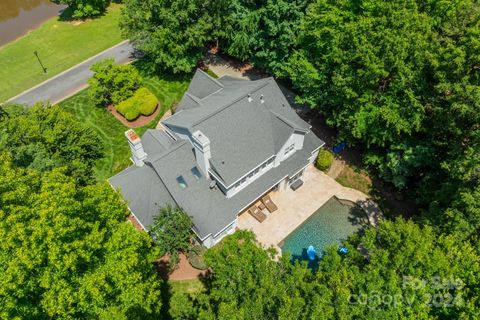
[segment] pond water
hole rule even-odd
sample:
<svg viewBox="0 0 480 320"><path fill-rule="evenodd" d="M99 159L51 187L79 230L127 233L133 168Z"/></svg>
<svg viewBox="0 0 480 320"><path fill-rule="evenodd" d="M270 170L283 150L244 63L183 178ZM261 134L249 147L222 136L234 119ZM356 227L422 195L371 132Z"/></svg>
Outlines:
<svg viewBox="0 0 480 320"><path fill-rule="evenodd" d="M22 36L31 30L39 26L43 22L59 14L66 6L53 4L48 0L0 0L0 46L1 46Z"/></svg>

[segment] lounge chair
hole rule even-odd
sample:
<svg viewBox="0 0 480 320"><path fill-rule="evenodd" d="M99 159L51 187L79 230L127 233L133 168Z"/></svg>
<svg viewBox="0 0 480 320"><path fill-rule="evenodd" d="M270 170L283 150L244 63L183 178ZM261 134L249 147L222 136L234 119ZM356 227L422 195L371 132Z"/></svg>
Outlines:
<svg viewBox="0 0 480 320"><path fill-rule="evenodd" d="M261 223L268 217L261 211L260 210L257 206L251 207L248 211L253 217Z"/></svg>
<svg viewBox="0 0 480 320"><path fill-rule="evenodd" d="M261 201L266 207L270 213L271 213L277 210L278 208L271 200L269 195L265 195L267 196L262 197Z"/></svg>

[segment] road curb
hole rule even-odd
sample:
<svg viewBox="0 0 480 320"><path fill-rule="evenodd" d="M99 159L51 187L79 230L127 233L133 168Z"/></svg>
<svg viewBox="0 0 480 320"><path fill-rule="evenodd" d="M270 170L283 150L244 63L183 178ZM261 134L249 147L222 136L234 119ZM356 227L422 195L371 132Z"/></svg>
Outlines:
<svg viewBox="0 0 480 320"><path fill-rule="evenodd" d="M113 49L129 42L131 41L127 39L94 55L85 60L54 76L28 89L5 101L4 103L8 103L20 97L21 96L30 92L49 82L54 80L59 77L84 64ZM60 100L61 101L64 99Z"/></svg>

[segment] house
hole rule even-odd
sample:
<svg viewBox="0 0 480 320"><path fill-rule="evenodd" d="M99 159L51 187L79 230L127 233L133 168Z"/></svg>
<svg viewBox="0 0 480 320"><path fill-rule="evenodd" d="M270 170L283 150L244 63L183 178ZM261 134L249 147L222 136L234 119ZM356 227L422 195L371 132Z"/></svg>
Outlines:
<svg viewBox="0 0 480 320"><path fill-rule="evenodd" d="M242 80L226 76L216 80L198 69L173 115L160 123L165 130L147 130L141 139L132 129L125 133L131 149L133 165L110 179L111 185L120 190L127 202L132 213L144 228L148 227L161 207L169 205L182 207L192 218L194 223L193 230L201 243L207 247L213 246L226 235L235 231L238 216L271 190L284 190L294 183L298 185L306 167L315 160L319 149L325 144L310 130L311 126L300 118L291 107L274 79L270 78L253 81Z"/></svg>

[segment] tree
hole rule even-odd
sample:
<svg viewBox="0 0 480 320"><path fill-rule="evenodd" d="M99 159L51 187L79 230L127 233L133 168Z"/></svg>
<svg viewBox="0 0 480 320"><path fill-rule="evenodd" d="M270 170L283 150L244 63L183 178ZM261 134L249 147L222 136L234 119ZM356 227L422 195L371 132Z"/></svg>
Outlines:
<svg viewBox="0 0 480 320"><path fill-rule="evenodd" d="M141 79L137 70L131 65L121 65L115 64L114 58L109 58L96 63L92 65L91 70L96 73L89 80L89 95L94 102L98 105L118 104L123 101L131 97L140 86Z"/></svg>
<svg viewBox="0 0 480 320"><path fill-rule="evenodd" d="M146 58L150 60L158 69L171 71L175 73L191 72L201 58L205 44L213 39L212 35L218 25L214 24L214 20L224 1L204 0L126 0L122 12L121 27L125 36L134 41L134 45L146 54Z"/></svg>
<svg viewBox="0 0 480 320"><path fill-rule="evenodd" d="M416 193L416 197L423 206L439 198L437 191L441 184L455 185L458 181L448 168L457 162L463 162L464 156L471 150L480 151L475 142L479 134L480 110L480 79L478 69L480 50L476 35L479 31L480 5L475 1L455 1L447 2L414 0L387 2L366 0L358 1L345 0L339 1L317 0L308 7L307 14L303 17L297 44L285 67L285 74L301 93L300 101L308 104L326 116L328 124L339 129L341 139L364 146L366 163L378 171L382 177L399 188L412 188ZM446 206L456 192L444 193Z"/></svg>
<svg viewBox="0 0 480 320"><path fill-rule="evenodd" d="M191 219L181 208L168 206L167 207L161 208L159 214L154 217L153 224L149 227L149 232L158 248L161 256L167 254L171 255L171 259L176 262L178 261L178 252L180 251L184 252L189 248L192 231L193 223Z"/></svg>
<svg viewBox="0 0 480 320"><path fill-rule="evenodd" d="M222 31L217 36L220 40L222 50L228 54L244 61L248 61L278 76L283 75L284 67L291 52L296 43L300 27L300 21L310 0L302 0L287 1L283 0L277 1L270 0L254 1L236 0L229 3L224 10L222 24L216 28Z"/></svg>
<svg viewBox="0 0 480 320"><path fill-rule="evenodd" d="M106 9L110 3L110 0L50 0L54 3L59 4L63 4L67 5L72 11L72 17L78 19L83 19L97 16L105 12Z"/></svg>
<svg viewBox="0 0 480 320"><path fill-rule="evenodd" d="M130 319L158 318L160 309L159 282L152 262L157 256L148 234L136 231L133 226L125 221L129 209L107 183L82 187L77 186L72 178L66 176L61 168L42 174L37 171L15 167L10 156L3 153L0 157L0 234L1 240L0 247L0 317L7 319L21 318L26 319L67 318Z"/></svg>
<svg viewBox="0 0 480 320"><path fill-rule="evenodd" d="M99 137L92 129L77 121L70 113L63 111L57 106L39 104L28 110L19 105L8 106L5 112L9 115L0 119L0 150L8 151L13 159L14 164L21 167L35 169L41 172L45 172L60 167L66 167L66 174L70 175L80 184L85 184L94 180L92 168L96 160L103 156L103 146Z"/></svg>
<svg viewBox="0 0 480 320"><path fill-rule="evenodd" d="M478 252L468 243L459 243L454 236L437 234L431 227L421 227L412 221L399 220L393 221L384 221L376 228L368 228L363 235L355 235L344 244L350 249L347 255L338 254L336 245L326 249L326 254L319 263L318 271L312 272L305 264L291 263L287 256L277 260L272 259L275 250L263 250L250 232L239 231L223 240L221 244L209 250L205 256L213 272L205 282L205 291L195 297L177 296L171 313L179 319L197 318L202 319L370 319L381 318L385 319L436 318L442 319L479 318L478 290L480 269ZM187 306L182 313L179 309L180 302ZM364 249L363 253L356 249L360 244Z"/></svg>

